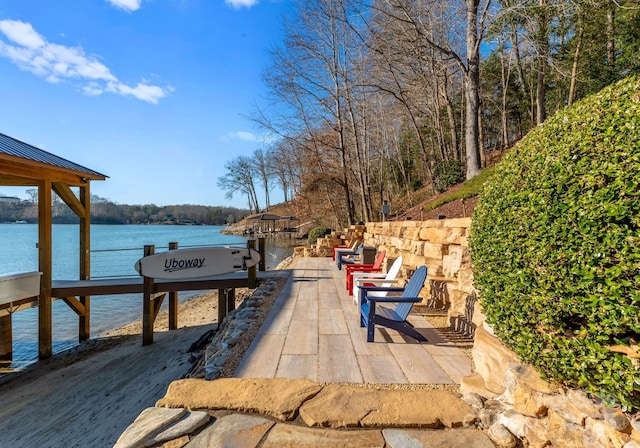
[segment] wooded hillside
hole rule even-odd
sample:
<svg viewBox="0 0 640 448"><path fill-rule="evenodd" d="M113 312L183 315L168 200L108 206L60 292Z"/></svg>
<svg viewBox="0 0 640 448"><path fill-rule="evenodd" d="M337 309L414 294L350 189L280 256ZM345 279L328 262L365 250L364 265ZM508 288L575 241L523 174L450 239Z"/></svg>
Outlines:
<svg viewBox="0 0 640 448"><path fill-rule="evenodd" d="M246 198L253 212L270 207L270 191L281 188L286 201L293 198L337 229L354 222L378 219L382 203L387 200L392 213L415 206L413 193L425 188L432 195L476 174L554 112L638 70L640 58L640 2L636 0L455 0L451 1L383 0L314 0L297 2L284 22L285 40L270 50L271 64L262 75L270 93L268 106L252 112L253 120L274 140L269 146L258 148L252 157L239 157L226 164L227 173L217 181L230 197L238 193Z"/></svg>
<svg viewBox="0 0 640 448"><path fill-rule="evenodd" d="M192 205L157 206L153 204L137 205L117 204L109 200L92 194L91 201L91 223L96 224L166 224L189 225L193 224L216 225L225 225L239 221L248 215L248 211L231 207L216 207ZM0 201L0 223L7 222L26 221L30 223L36 223L38 219L37 190L32 200L20 201ZM52 209L52 219L54 223L59 224L78 223L78 216L54 194Z"/></svg>

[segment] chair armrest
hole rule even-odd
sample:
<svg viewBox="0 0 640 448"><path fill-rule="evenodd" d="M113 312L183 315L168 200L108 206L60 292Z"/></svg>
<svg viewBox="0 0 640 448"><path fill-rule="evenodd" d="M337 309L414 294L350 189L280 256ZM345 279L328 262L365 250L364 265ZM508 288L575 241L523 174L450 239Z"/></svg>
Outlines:
<svg viewBox="0 0 640 448"><path fill-rule="evenodd" d="M377 279L381 279L385 278L387 274L379 272L366 272L358 271L360 272L355 272L352 274L355 281L356 278L360 279L363 278Z"/></svg>
<svg viewBox="0 0 640 448"><path fill-rule="evenodd" d="M337 255L341 256L339 257L346 256L355 255L359 253L356 251L341 251L336 254Z"/></svg>
<svg viewBox="0 0 640 448"><path fill-rule="evenodd" d="M361 277L355 278L354 276L354 282L360 287L361 282L362 283L370 283L374 285L374 286L378 286L387 283L397 283L401 280L398 279L388 280L384 278L373 278ZM361 286L364 288L369 288L372 286Z"/></svg>
<svg viewBox="0 0 640 448"><path fill-rule="evenodd" d="M402 292L406 289L403 287L390 287L370 286L360 286L361 292L362 290L365 294L370 291L375 292Z"/></svg>
<svg viewBox="0 0 640 448"><path fill-rule="evenodd" d="M364 296L367 301L377 302L398 303L408 303L410 302L415 303L420 302L424 299L420 297L388 297L368 296Z"/></svg>
<svg viewBox="0 0 640 448"><path fill-rule="evenodd" d="M356 264L358 265L353 265L347 266L347 270L350 271L360 270L369 269L373 269L375 265L371 264ZM381 269L377 268L375 269L379 270Z"/></svg>

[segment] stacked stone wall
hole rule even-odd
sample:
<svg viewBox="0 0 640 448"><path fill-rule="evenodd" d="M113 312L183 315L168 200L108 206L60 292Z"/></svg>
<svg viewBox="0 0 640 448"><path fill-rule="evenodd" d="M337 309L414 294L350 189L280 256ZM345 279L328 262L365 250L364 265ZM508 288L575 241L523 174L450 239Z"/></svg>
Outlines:
<svg viewBox="0 0 640 448"><path fill-rule="evenodd" d="M446 297L449 317L452 322L464 315L468 307L466 299L474 293L473 278L469 253L468 240L472 218L440 220L384 222L367 223L364 235L364 244L375 248L379 251L385 250L388 261L403 256L403 270L406 277L418 266L425 265L428 269L428 280L421 294L427 301L435 296L432 285L442 285L442 290ZM481 319L479 313L476 319Z"/></svg>
<svg viewBox="0 0 640 448"><path fill-rule="evenodd" d="M600 398L587 396L583 391L563 388L543 380L531 366L521 362L516 355L493 334L491 327L484 322L484 317L479 306L474 306L473 324L476 328L472 353L476 374L462 379L461 391L467 401L480 409L479 422L497 446L516 447L524 440L529 447L589 447L640 448L640 417L627 415L620 409L605 402ZM464 313L466 299L474 293L473 278L468 242L471 218L443 220L367 223L364 239L365 246L375 247L378 251L386 250L388 260L402 255L404 259L405 275L420 265L427 265L430 278L445 282L449 304L449 316L452 320ZM431 297L429 280L422 297Z"/></svg>

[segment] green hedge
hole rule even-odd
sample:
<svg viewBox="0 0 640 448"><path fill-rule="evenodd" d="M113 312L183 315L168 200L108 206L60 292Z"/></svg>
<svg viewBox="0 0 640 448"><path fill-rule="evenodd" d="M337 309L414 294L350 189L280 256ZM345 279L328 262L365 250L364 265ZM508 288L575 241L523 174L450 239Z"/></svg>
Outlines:
<svg viewBox="0 0 640 448"><path fill-rule="evenodd" d="M640 371L632 353L637 353L640 333L640 81L635 76L620 82L553 116L544 125L533 130L497 165L495 174L485 185L473 215L470 244L475 281L488 322L493 324L496 334L526 362L533 364L547 378L572 387L582 388L630 411L640 409ZM633 356L618 353L619 349L628 350Z"/></svg>
<svg viewBox="0 0 640 448"><path fill-rule="evenodd" d="M312 228L308 234L308 243L311 244L315 244L318 238L323 237L331 233L332 229L327 227L319 226L319 227Z"/></svg>

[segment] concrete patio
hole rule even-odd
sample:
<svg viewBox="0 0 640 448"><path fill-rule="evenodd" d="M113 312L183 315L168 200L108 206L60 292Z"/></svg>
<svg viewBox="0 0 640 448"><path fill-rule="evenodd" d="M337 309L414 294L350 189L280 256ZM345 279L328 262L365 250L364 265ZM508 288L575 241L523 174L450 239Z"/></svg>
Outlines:
<svg viewBox="0 0 640 448"><path fill-rule="evenodd" d="M459 384L461 377L471 374L472 361L462 350L439 335L428 321L413 312L408 320L428 339L428 343L419 343L393 330L376 327L375 343L366 343L366 329L360 327L357 306L345 288L345 271L339 271L330 258L297 258L290 270L289 278L261 328L234 374L235 378L304 378L323 383L412 384Z"/></svg>

